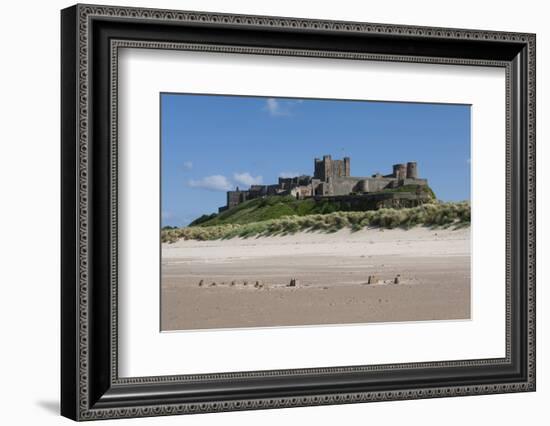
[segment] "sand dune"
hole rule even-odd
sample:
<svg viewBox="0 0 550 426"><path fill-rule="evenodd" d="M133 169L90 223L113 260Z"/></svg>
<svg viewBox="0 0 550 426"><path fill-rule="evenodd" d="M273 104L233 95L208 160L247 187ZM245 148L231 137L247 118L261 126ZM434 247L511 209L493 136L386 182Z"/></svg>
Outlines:
<svg viewBox="0 0 550 426"><path fill-rule="evenodd" d="M467 319L470 315L470 230L433 230L417 226L410 230L367 229L352 233L345 229L332 234L300 232L294 235L213 241L182 240L162 246L161 329L169 330L377 322L389 321Z"/></svg>

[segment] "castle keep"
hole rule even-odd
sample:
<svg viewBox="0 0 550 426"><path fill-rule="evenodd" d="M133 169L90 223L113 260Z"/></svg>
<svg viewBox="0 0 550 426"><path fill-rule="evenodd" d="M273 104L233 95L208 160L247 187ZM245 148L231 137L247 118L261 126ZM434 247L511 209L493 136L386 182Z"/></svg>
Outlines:
<svg viewBox="0 0 550 426"><path fill-rule="evenodd" d="M345 157L340 160L332 159L330 155L325 155L322 159L314 158L314 176L305 175L287 178L280 177L277 184L267 185L252 185L248 190L240 190L237 186L236 190L227 192L227 205L219 208L220 212L233 207L247 200L274 195L289 195L294 196L298 199L312 198L316 200L329 199L346 199L350 201L362 201L369 199L388 205L395 205L398 200L408 200L407 205L414 205L423 202L426 195L422 191L410 192L395 192L383 190L395 189L407 185L413 185L420 187L427 185L427 180L418 178L417 162L394 164L392 174L382 175L378 173L368 177L361 177L351 176L350 157Z"/></svg>

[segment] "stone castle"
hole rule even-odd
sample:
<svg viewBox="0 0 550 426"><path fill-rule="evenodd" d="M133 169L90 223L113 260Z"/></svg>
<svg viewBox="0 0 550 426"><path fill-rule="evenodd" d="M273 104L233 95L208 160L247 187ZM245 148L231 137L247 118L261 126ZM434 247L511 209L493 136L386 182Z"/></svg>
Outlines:
<svg viewBox="0 0 550 426"><path fill-rule="evenodd" d="M298 199L313 198L317 200L328 199L340 199L345 198L351 200L355 199L359 200L370 199L384 201L387 206L390 199L390 205L395 205L398 200L409 200L408 205L413 205L423 201L424 193L394 192L388 191L383 195L382 190L399 188L405 185L427 186L427 179L418 178L417 162L411 162L393 165L393 172L387 175L375 174L369 177L359 177L351 176L350 157L345 157L340 160L332 159L330 155L325 155L322 159L314 158L314 176L303 175L294 177L279 177L277 184L265 185L252 185L248 190L240 190L237 186L236 190L227 192L227 205L219 208L220 212L236 206L244 201L274 195L291 195Z"/></svg>

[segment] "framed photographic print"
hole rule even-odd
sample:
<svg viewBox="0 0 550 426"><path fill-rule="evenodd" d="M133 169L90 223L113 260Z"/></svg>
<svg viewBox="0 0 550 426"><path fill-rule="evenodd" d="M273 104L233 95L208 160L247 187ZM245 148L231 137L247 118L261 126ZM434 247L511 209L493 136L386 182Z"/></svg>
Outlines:
<svg viewBox="0 0 550 426"><path fill-rule="evenodd" d="M535 391L535 40L533 34L84 5L62 10L62 375L61 414L75 420L84 420L530 391Z"/></svg>

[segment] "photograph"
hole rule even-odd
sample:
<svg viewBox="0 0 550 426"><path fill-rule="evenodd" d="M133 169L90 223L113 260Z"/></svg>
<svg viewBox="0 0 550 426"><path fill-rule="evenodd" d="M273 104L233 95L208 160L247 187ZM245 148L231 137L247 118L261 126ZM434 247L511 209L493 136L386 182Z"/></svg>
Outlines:
<svg viewBox="0 0 550 426"><path fill-rule="evenodd" d="M470 236L471 146L471 105L336 99L323 99L179 93L160 93L161 202L160 209L160 331L170 331L454 320L471 320L471 241Z"/></svg>
<svg viewBox="0 0 550 426"><path fill-rule="evenodd" d="M537 363L537 214L536 135L537 83L540 45L548 34L540 12L532 19L521 18L522 7L494 14L496 6L472 15L470 7L454 8L452 16L432 7L397 8L378 3L366 8L319 10L293 2L294 8L207 6L207 10L163 9L163 4L125 6L84 4L64 5L54 25L40 13L45 35L56 39L51 52L40 42L37 59L60 57L51 73L57 84L38 84L49 92L58 87L60 108L49 108L44 122L60 135L60 149L51 148L38 136L41 152L32 156L26 143L20 157L25 161L37 158L56 174L58 194L37 205L57 205L57 227L39 226L40 230L60 229L58 259L30 268L43 278L52 264L61 277L55 301L37 294L30 308L61 308L53 323L59 338L37 333L57 347L40 367L52 377L37 384L52 383L62 416L77 421L207 414L205 418L253 416L253 423L281 423L278 409L340 405L328 425L362 410L344 405L369 403L368 412L384 423L409 422L430 398L439 408L438 420L453 411L469 415L491 403L497 420L520 422L547 394L539 395L540 369ZM21 140L21 129L47 131L47 126L30 126L28 112L10 140ZM18 167L27 171L35 189L21 194L47 195L31 167ZM502 404L519 392L525 404ZM55 399L43 397L36 407L53 407ZM30 246L20 227L12 226L23 245ZM38 210L14 202L13 212ZM471 423L475 416L457 418L459 424ZM56 94L40 94L35 98L53 100ZM25 279L28 266L14 269ZM19 219L6 224L35 223Z"/></svg>

